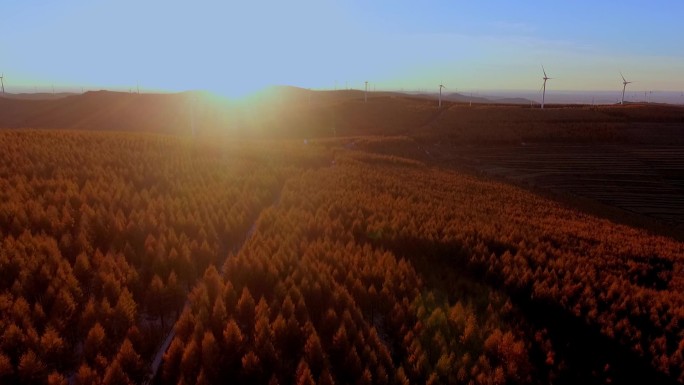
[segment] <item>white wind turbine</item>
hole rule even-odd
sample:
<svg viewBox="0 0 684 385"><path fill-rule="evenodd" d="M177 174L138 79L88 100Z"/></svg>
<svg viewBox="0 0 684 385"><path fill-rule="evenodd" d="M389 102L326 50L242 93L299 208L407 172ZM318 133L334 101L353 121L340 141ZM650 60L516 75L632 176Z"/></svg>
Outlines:
<svg viewBox="0 0 684 385"><path fill-rule="evenodd" d="M545 96L546 84L547 80L552 79L554 79L549 77L548 77L542 64L543 75L544 74L543 80L542 91L542 100L541 109L545 108L544 107L545 101Z"/></svg>
<svg viewBox="0 0 684 385"><path fill-rule="evenodd" d="M5 94L4 83L4 72L1 76L0 74L0 83L2 87L1 86L2 90L2 94Z"/></svg>
<svg viewBox="0 0 684 385"><path fill-rule="evenodd" d="M621 104L624 104L624 100L625 92L627 84L633 83L631 81L627 81L624 77L622 73L620 71L621 76L623 80L623 88L622 95Z"/></svg>
<svg viewBox="0 0 684 385"><path fill-rule="evenodd" d="M445 89L446 87L442 84L440 84L439 87L439 99L438 108L441 108L442 102L442 91L443 87Z"/></svg>

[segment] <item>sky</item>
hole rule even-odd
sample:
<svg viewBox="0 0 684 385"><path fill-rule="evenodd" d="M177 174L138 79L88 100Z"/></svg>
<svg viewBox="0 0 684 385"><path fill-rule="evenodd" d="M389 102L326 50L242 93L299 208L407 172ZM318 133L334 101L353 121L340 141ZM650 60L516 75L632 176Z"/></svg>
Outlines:
<svg viewBox="0 0 684 385"><path fill-rule="evenodd" d="M536 90L542 85L542 64L550 77L549 90L603 90L622 89L621 71L635 90L684 91L684 23L684 1L556 1L364 0L331 1L327 0L193 0L2 0L0 19L0 67L8 91L45 90L111 89L136 89L160 91L206 90L237 98L271 85L291 85L316 89L362 88L366 79L376 89L399 90L431 90L442 82L451 91L496 90Z"/></svg>

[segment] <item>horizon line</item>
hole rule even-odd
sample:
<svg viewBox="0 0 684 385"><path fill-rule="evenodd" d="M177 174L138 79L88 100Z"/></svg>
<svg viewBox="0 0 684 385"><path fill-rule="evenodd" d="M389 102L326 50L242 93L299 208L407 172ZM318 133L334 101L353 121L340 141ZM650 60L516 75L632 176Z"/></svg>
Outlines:
<svg viewBox="0 0 684 385"><path fill-rule="evenodd" d="M11 92L5 86L5 93L14 95L23 94L34 94L65 93L78 94L103 91L123 93L138 93L138 87L109 86L99 87L65 86L22 86L11 86L21 92ZM247 93L246 96L257 94L273 88L292 88L300 90L316 92L355 91L372 93L385 92L410 93L439 93L437 85L434 91L430 88L419 87L413 88L394 87L377 89L370 89L366 91L362 88L349 87L349 88L308 87L286 84L272 84ZM539 89L529 88L468 88L460 89L456 87L446 94L497 92L514 92L541 93ZM191 92L204 92L219 95L223 93L207 88L196 88L177 90L139 87L139 94L177 94ZM613 89L600 89L596 90L584 89L547 89L547 92L586 93L617 92L623 92L617 87ZM684 90L642 89L629 91L627 93L680 93L684 94Z"/></svg>

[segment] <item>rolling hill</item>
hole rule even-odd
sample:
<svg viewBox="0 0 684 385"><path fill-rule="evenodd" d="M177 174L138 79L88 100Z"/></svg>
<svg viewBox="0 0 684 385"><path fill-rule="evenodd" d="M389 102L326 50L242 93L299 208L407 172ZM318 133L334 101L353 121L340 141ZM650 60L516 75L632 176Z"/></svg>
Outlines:
<svg viewBox="0 0 684 385"><path fill-rule="evenodd" d="M364 92L356 90L315 91L294 87L280 86L266 89L240 101L227 100L205 92L188 92L173 94L138 94L104 91L90 92L53 99L0 98L0 128L75 129L110 131L137 131L184 135L257 137L305 138L368 135L407 135L425 140L450 141L460 143L507 143L563 141L577 142L596 141L606 142L643 141L653 140L664 127L672 127L683 123L682 107L663 105L590 106L574 105L554 105L543 111L529 108L529 104L515 105L516 102L530 101L505 99L497 103L484 98L474 98L475 104L469 107L469 96L454 93L446 95L443 109L438 109L432 95L413 95L389 92L369 93L368 101L364 103ZM634 125L656 125L650 130L634 134ZM677 137L668 135L666 141Z"/></svg>

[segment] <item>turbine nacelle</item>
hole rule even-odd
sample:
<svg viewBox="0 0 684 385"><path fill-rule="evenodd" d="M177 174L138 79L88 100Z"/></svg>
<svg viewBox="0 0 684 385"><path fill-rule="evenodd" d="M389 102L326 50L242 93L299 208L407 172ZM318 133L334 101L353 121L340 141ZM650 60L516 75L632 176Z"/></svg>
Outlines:
<svg viewBox="0 0 684 385"><path fill-rule="evenodd" d="M620 74L623 80L623 85L634 83L631 81L627 81L621 72Z"/></svg>

